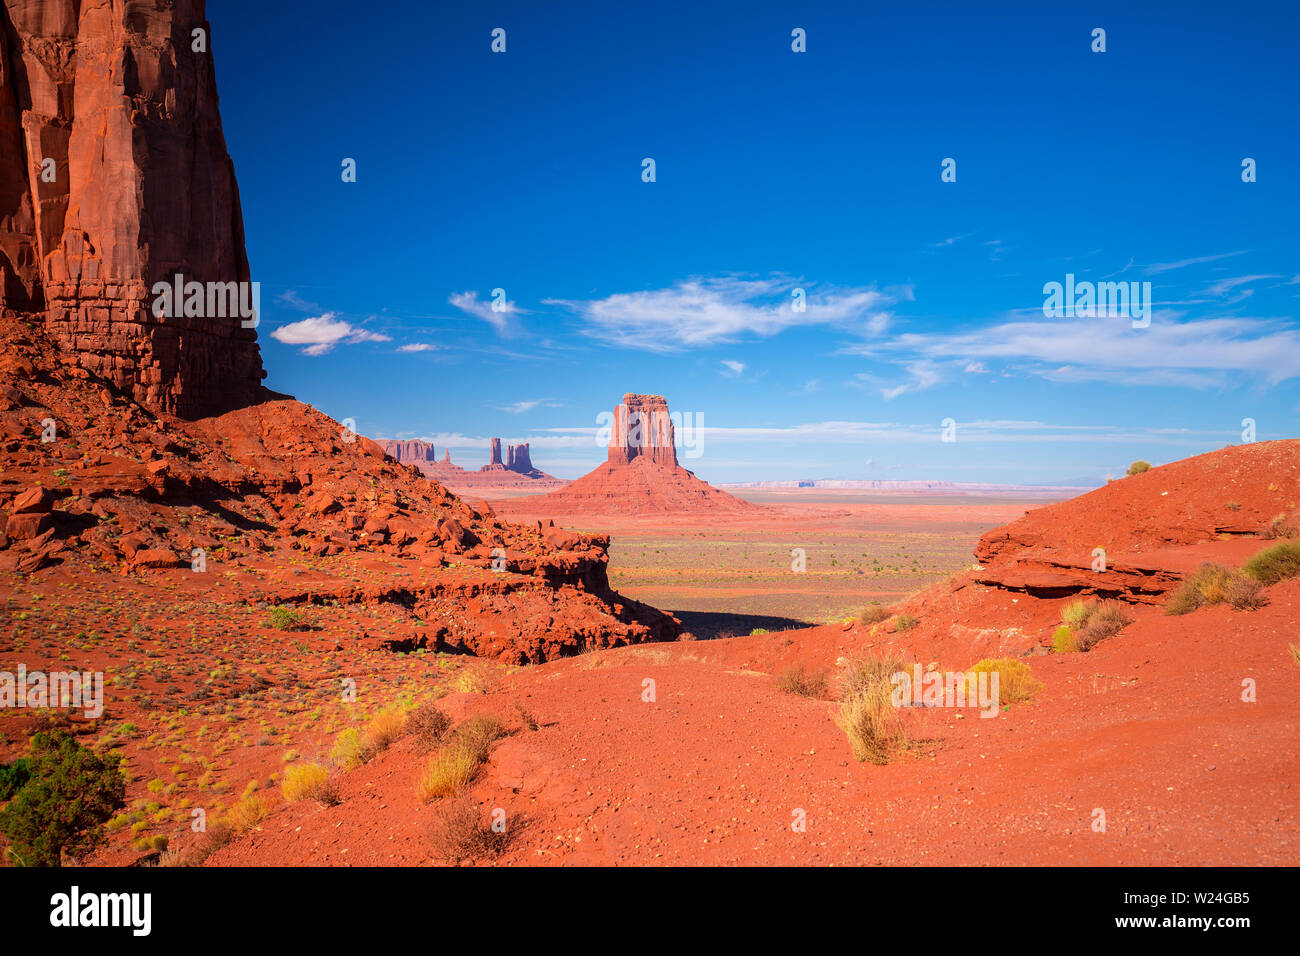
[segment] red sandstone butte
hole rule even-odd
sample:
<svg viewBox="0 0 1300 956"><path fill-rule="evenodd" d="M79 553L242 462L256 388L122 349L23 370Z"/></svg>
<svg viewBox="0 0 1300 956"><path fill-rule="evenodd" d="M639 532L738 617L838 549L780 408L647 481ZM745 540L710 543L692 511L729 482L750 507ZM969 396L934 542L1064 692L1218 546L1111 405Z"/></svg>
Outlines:
<svg viewBox="0 0 1300 956"><path fill-rule="evenodd" d="M382 443L383 450L400 463L415 465L427 476L443 484L451 490L481 492L487 490L521 489L542 490L563 486L564 482L534 467L531 461L529 444L507 445L504 463L501 454L501 438L491 438L489 463L476 470L467 470L452 463L447 449L442 460L436 458L433 445L419 440L389 440Z"/></svg>
<svg viewBox="0 0 1300 956"><path fill-rule="evenodd" d="M664 396L628 393L615 409L606 462L558 492L517 500L516 505L534 515L584 513L629 515L691 513L761 513L762 508L713 487L678 464L675 446L675 428Z"/></svg>
<svg viewBox="0 0 1300 956"><path fill-rule="evenodd" d="M210 30L202 1L85 3L75 0L6 0L0 10L0 307L44 314L45 328L58 347L78 364L152 410L192 417L245 404L257 395L264 374L253 328L243 328L239 316L155 318L152 285L177 275L202 283L250 282L238 191L220 120Z"/></svg>

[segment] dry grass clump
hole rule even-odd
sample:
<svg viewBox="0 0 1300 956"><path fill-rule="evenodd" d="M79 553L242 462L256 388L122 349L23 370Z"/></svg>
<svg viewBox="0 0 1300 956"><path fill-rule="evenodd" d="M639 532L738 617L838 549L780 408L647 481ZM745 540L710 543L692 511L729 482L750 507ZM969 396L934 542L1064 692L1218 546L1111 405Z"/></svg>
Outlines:
<svg viewBox="0 0 1300 956"><path fill-rule="evenodd" d="M783 692L815 699L825 699L828 693L829 679L826 670L808 670L803 663L799 663L780 672L775 678L776 686Z"/></svg>
<svg viewBox="0 0 1300 956"><path fill-rule="evenodd" d="M507 827L498 831L483 821L480 809L467 797L461 797L444 803L434 810L431 837L433 851L438 857L453 862L467 860L472 862L498 857L509 847L514 828Z"/></svg>
<svg viewBox="0 0 1300 956"><path fill-rule="evenodd" d="M451 681L451 686L454 691L462 693L488 693L493 682L484 668L471 666L460 670Z"/></svg>
<svg viewBox="0 0 1300 956"><path fill-rule="evenodd" d="M443 744L451 728L452 720L439 708L433 704L428 704L413 711L406 719L406 732L413 736L419 749L427 752Z"/></svg>
<svg viewBox="0 0 1300 956"><path fill-rule="evenodd" d="M846 734L854 759L881 765L888 763L891 758L908 747L909 741L900 710L892 702L892 676L904 667L900 658L863 658L849 662L839 677L841 705L835 721Z"/></svg>
<svg viewBox="0 0 1300 956"><path fill-rule="evenodd" d="M1256 554L1243 565L1242 571L1265 587L1300 574L1300 542L1286 541L1266 548Z"/></svg>
<svg viewBox="0 0 1300 956"><path fill-rule="evenodd" d="M915 627L919 624L919 619L914 616L906 614L901 614L894 617L893 622L893 630L900 633L908 631Z"/></svg>
<svg viewBox="0 0 1300 956"><path fill-rule="evenodd" d="M297 802L307 799L312 799L324 806L333 806L341 802L336 786L331 780L328 768L321 764L308 762L293 764L286 769L282 783L282 791L288 802Z"/></svg>
<svg viewBox="0 0 1300 956"><path fill-rule="evenodd" d="M238 802L232 806L225 816L224 821L236 836L254 828L266 816L268 809L266 803L260 794L249 793Z"/></svg>
<svg viewBox="0 0 1300 956"><path fill-rule="evenodd" d="M1185 580L1166 603L1165 612L1170 615L1180 615L1189 613L1203 606L1226 603L1238 610L1254 610L1263 604L1260 594L1261 584L1255 577L1224 565L1215 563L1205 563Z"/></svg>
<svg viewBox="0 0 1300 956"><path fill-rule="evenodd" d="M330 753L330 761L335 765L343 769L353 769L363 764L367 758L365 749L359 729L353 728L348 728L337 735Z"/></svg>
<svg viewBox="0 0 1300 956"><path fill-rule="evenodd" d="M1300 665L1300 644L1290 644L1289 647L1294 664Z"/></svg>
<svg viewBox="0 0 1300 956"><path fill-rule="evenodd" d="M872 625L888 619L892 615L888 607L877 602L873 602L860 612L858 619L859 623L865 626Z"/></svg>
<svg viewBox="0 0 1300 956"><path fill-rule="evenodd" d="M1060 653L1090 650L1099 643L1114 636L1132 620L1126 616L1120 603L1106 601L1094 601L1088 602L1078 599L1067 605L1062 612L1062 625L1053 633L1053 649Z"/></svg>
<svg viewBox="0 0 1300 956"><path fill-rule="evenodd" d="M1044 686L1041 681L1034 677L1028 665L1021 661L1012 658L982 659L970 670L977 674L985 672L999 674L998 698L1000 704L1026 702L1032 699Z"/></svg>
<svg viewBox="0 0 1300 956"><path fill-rule="evenodd" d="M1288 517L1286 513L1280 513L1272 519L1263 532L1263 536L1268 539L1295 538L1300 532L1295 526L1288 526L1286 522Z"/></svg>
<svg viewBox="0 0 1300 956"><path fill-rule="evenodd" d="M404 710L394 706L380 711L374 715L366 725L361 734L361 740L366 760L372 759L376 755L385 750L399 739L405 731L406 717Z"/></svg>
<svg viewBox="0 0 1300 956"><path fill-rule="evenodd" d="M426 802L457 793L471 782L487 759L492 744L507 733L504 724L493 716L476 716L457 726L446 742L429 760L422 769L416 783L418 795Z"/></svg>

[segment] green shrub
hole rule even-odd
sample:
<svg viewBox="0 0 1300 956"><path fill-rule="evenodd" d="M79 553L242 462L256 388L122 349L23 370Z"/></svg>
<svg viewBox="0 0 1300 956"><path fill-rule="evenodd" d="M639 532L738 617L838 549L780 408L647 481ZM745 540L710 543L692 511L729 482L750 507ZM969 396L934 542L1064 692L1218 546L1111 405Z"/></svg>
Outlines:
<svg viewBox="0 0 1300 956"><path fill-rule="evenodd" d="M30 760L26 758L18 758L11 764L0 764L0 802L8 801L28 780L30 776Z"/></svg>
<svg viewBox="0 0 1300 956"><path fill-rule="evenodd" d="M1129 467L1127 473L1130 476L1149 471L1151 467L1150 463L1142 460L1136 460Z"/></svg>
<svg viewBox="0 0 1300 956"><path fill-rule="evenodd" d="M1074 631L1069 625L1063 624L1053 633L1053 650L1057 653L1068 653L1080 650Z"/></svg>
<svg viewBox="0 0 1300 956"><path fill-rule="evenodd" d="M1246 562L1242 569L1247 574L1265 586L1300 575L1300 542L1285 541L1262 550Z"/></svg>
<svg viewBox="0 0 1300 956"><path fill-rule="evenodd" d="M1088 651L1102 641L1111 638L1132 620L1125 616L1120 604L1107 601L1086 601L1078 599L1065 606L1062 612L1063 624L1053 634L1053 649L1059 652Z"/></svg>
<svg viewBox="0 0 1300 956"><path fill-rule="evenodd" d="M900 614L894 618L894 628L895 632L903 632L911 630L919 624L919 619L914 616L906 614Z"/></svg>
<svg viewBox="0 0 1300 956"><path fill-rule="evenodd" d="M42 732L33 736L27 779L0 813L0 829L10 841L9 856L17 865L60 867L65 855L80 856L102 843L104 825L124 803L125 780L120 768L121 756L112 754L101 757L63 731Z"/></svg>
<svg viewBox="0 0 1300 956"><path fill-rule="evenodd" d="M266 625L273 628L286 631L299 629L303 627L302 615L297 610L284 606L277 605L270 608L267 615Z"/></svg>

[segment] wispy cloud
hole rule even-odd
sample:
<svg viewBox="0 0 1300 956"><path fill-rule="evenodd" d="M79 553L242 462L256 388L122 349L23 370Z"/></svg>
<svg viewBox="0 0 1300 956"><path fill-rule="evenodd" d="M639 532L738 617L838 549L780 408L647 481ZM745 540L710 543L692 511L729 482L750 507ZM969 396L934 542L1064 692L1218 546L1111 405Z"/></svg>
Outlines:
<svg viewBox="0 0 1300 956"><path fill-rule="evenodd" d="M495 302L480 301L477 291L468 291L452 294L447 301L454 307L493 326L501 335L510 332L510 320L512 316L523 314L524 310L520 309L514 301L502 299L499 308L494 308Z"/></svg>
<svg viewBox="0 0 1300 956"><path fill-rule="evenodd" d="M304 312L319 312L323 311L322 307L316 303L307 301L301 298L295 290L287 290L276 297L276 302L294 310Z"/></svg>
<svg viewBox="0 0 1300 956"><path fill-rule="evenodd" d="M281 326L271 332L271 337L284 344L295 346L304 346L303 353L310 356L318 356L327 353L340 343L353 344L366 341L383 342L392 340L389 336L357 327L338 317L337 313L329 312Z"/></svg>
<svg viewBox="0 0 1300 956"><path fill-rule="evenodd" d="M746 364L735 360L722 360L720 364L723 366L722 374L731 378L737 378L742 377L747 367Z"/></svg>
<svg viewBox="0 0 1300 956"><path fill-rule="evenodd" d="M883 291L874 287L816 288L802 281L783 276L757 279L722 277L688 279L670 288L614 294L598 300L583 301L551 299L545 301L576 313L586 324L586 334L620 347L664 353L775 335L790 328L806 326L830 326L858 334L878 335L888 327L891 315L885 309L896 302L912 298L911 287ZM796 312L794 289L806 289L805 309Z"/></svg>
<svg viewBox="0 0 1300 956"><path fill-rule="evenodd" d="M1041 364L1030 369L1046 377L1103 380L1133 385L1186 385L1200 388L1225 383L1225 375L1235 372L1272 385L1300 375L1300 333L1285 320L1264 318L1218 318L1179 322L1177 313L1157 312L1149 328L1133 329L1128 319L1014 321L958 333L906 334L848 349L849 353L881 357L895 356L911 370L918 361L958 360L967 362L997 359Z"/></svg>
<svg viewBox="0 0 1300 956"><path fill-rule="evenodd" d="M409 344L404 344L398 347L397 351L405 353L414 353L437 350L439 346L427 343L411 343Z"/></svg>
<svg viewBox="0 0 1300 956"><path fill-rule="evenodd" d="M512 414L521 414L531 410L543 404L546 400L544 399L536 399L534 400L524 400L503 406L493 406L498 410Z"/></svg>
<svg viewBox="0 0 1300 956"><path fill-rule="evenodd" d="M1170 262L1150 264L1142 268L1148 274L1157 274L1190 266L1208 263L1239 255L1245 254L1246 249L1232 252L1191 258Z"/></svg>

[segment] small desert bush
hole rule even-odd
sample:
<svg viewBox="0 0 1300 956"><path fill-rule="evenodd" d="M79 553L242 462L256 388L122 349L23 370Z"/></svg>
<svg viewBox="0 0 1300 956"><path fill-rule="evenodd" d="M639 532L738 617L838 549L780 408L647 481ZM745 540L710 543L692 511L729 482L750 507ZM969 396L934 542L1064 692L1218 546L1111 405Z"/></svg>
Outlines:
<svg viewBox="0 0 1300 956"><path fill-rule="evenodd" d="M376 713L366 725L361 734L361 739L364 755L364 760L368 760L389 747L401 737L405 730L406 720L405 712L400 707L390 707Z"/></svg>
<svg viewBox="0 0 1300 956"><path fill-rule="evenodd" d="M1286 525L1287 517L1286 513L1280 513L1273 518L1263 532L1263 536L1268 539L1295 538L1300 531L1295 527Z"/></svg>
<svg viewBox="0 0 1300 956"><path fill-rule="evenodd" d="M1053 650L1057 653L1066 653L1075 652L1080 650L1074 631L1068 624L1063 624L1053 633Z"/></svg>
<svg viewBox="0 0 1300 956"><path fill-rule="evenodd" d="M1242 570L1265 586L1300 575L1300 542L1287 541L1269 547L1259 552L1246 562Z"/></svg>
<svg viewBox="0 0 1300 956"><path fill-rule="evenodd" d="M1236 610L1254 610L1262 604L1259 592L1262 584L1254 577L1225 565L1214 563L1205 563L1185 580L1166 603L1165 612L1170 615L1180 615L1189 613L1200 607L1228 602Z"/></svg>
<svg viewBox="0 0 1300 956"><path fill-rule="evenodd" d="M1131 621L1118 603L1106 601L1088 601L1077 599L1066 605L1062 612L1063 625L1055 631L1053 637L1053 647L1057 652L1088 651L1102 641L1112 637Z"/></svg>
<svg viewBox="0 0 1300 956"><path fill-rule="evenodd" d="M124 804L126 780L121 767L122 758L114 753L99 755L62 730L37 732L31 739L31 753L6 770L6 787L10 789L9 802L0 809L0 830L10 841L5 855L18 866L60 867L66 857L80 856L103 843L105 825Z"/></svg>
<svg viewBox="0 0 1300 956"><path fill-rule="evenodd" d="M1151 466L1148 462L1141 460L1136 460L1129 467L1127 473L1130 476L1142 473L1150 470Z"/></svg>
<svg viewBox="0 0 1300 956"><path fill-rule="evenodd" d="M888 763L892 756L906 749L909 742L900 711L892 702L892 675L903 668L902 660L894 658L864 658L849 662L839 677L841 704L835 721L846 734L854 759L881 765Z"/></svg>
<svg viewBox="0 0 1300 956"><path fill-rule="evenodd" d="M872 625L888 619L892 615L887 606L883 605L878 602L874 602L862 610L858 618L859 623L863 625Z"/></svg>
<svg viewBox="0 0 1300 956"><path fill-rule="evenodd" d="M466 796L445 803L434 810L431 837L432 847L436 856L452 862L475 861L497 857L506 851L513 832L509 827L499 832L483 821L482 814L477 805Z"/></svg>
<svg viewBox="0 0 1300 956"><path fill-rule="evenodd" d="M282 783L282 791L286 799L291 802L297 802L311 798L324 806L334 806L340 802L338 791L331 780L328 768L318 763L296 763L286 769Z"/></svg>
<svg viewBox="0 0 1300 956"><path fill-rule="evenodd" d="M1226 503L1225 507L1229 510L1234 511L1238 511L1240 508L1240 503L1234 500Z"/></svg>
<svg viewBox="0 0 1300 956"><path fill-rule="evenodd" d="M451 727L451 719L435 705L429 704L414 710L407 718L406 731L414 737L418 748L425 751L435 749L445 741Z"/></svg>
<svg viewBox="0 0 1300 956"><path fill-rule="evenodd" d="M1024 662L1011 658L985 659L975 664L972 670L976 674L986 672L999 674L999 703L1003 704L1030 701L1035 694L1043 688L1043 684L1033 676L1030 667Z"/></svg>
<svg viewBox="0 0 1300 956"><path fill-rule="evenodd" d="M348 728L338 734L330 753L330 761L337 766L346 770L353 769L363 764L366 759L365 745L362 740L360 731L356 728Z"/></svg>
<svg viewBox="0 0 1300 956"><path fill-rule="evenodd" d="M906 614L901 614L894 617L894 632L905 632L910 630L919 624L919 619L914 616Z"/></svg>
<svg viewBox="0 0 1300 956"><path fill-rule="evenodd" d="M1062 613L1062 621L1073 630L1077 630L1083 626L1090 613L1088 603L1078 598L1066 606Z"/></svg>
<svg viewBox="0 0 1300 956"><path fill-rule="evenodd" d="M1300 644L1290 644L1289 647L1294 663L1300 666Z"/></svg>
<svg viewBox="0 0 1300 956"><path fill-rule="evenodd" d="M297 610L284 606L277 605L270 608L267 615L266 625L279 630L298 630L303 624L301 614Z"/></svg>
<svg viewBox="0 0 1300 956"><path fill-rule="evenodd" d="M265 817L268 810L266 803L260 794L250 793L231 807L224 817L225 822L235 834L240 834L252 829Z"/></svg>
<svg viewBox="0 0 1300 956"><path fill-rule="evenodd" d="M766 635L770 632L764 628L755 628L751 630L749 637L750 636L761 636Z"/></svg>
<svg viewBox="0 0 1300 956"><path fill-rule="evenodd" d="M452 680L451 685L454 691L462 693L487 693L491 683L486 672L479 667L468 667L459 671Z"/></svg>
<svg viewBox="0 0 1300 956"><path fill-rule="evenodd" d="M824 699L828 691L828 676L825 670L810 671L801 663L792 666L779 673L775 679L778 689L786 693L817 699Z"/></svg>
<svg viewBox="0 0 1300 956"><path fill-rule="evenodd" d="M1132 620L1125 615L1121 606L1113 602L1106 601L1093 604L1086 620L1075 635L1075 641L1081 651L1088 651L1101 642L1115 636Z"/></svg>
<svg viewBox="0 0 1300 956"><path fill-rule="evenodd" d="M417 780L417 792L424 802L457 793L470 783L488 757L492 743L506 734L504 723L494 717L476 716L457 726L447 741L425 764Z"/></svg>

